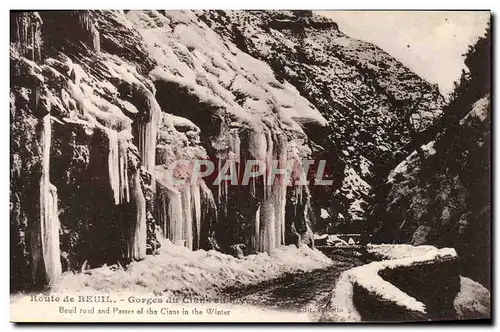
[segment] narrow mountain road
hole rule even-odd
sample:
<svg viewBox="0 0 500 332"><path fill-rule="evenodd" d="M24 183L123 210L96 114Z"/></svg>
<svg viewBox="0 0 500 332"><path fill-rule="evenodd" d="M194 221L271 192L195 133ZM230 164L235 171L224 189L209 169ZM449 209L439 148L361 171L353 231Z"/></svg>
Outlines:
<svg viewBox="0 0 500 332"><path fill-rule="evenodd" d="M308 311L312 313L327 304L329 297L337 279L342 272L356 266L362 265L368 262L364 257L357 256L355 251L346 252L345 250L341 251L331 248L320 248L335 264L325 269L319 269L303 273L290 274L280 278L245 287L226 289L225 295L232 299L236 299L241 302L261 307L265 307L290 311L304 312Z"/></svg>

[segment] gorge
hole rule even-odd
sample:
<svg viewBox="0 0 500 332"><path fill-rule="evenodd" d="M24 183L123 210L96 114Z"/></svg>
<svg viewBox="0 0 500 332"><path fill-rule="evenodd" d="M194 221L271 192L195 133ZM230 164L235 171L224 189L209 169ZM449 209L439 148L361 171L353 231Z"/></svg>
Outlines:
<svg viewBox="0 0 500 332"><path fill-rule="evenodd" d="M469 53L470 76L464 76L452 101L445 101L436 86L426 82L377 46L346 36L335 22L309 11L155 11L11 11L10 71L10 204L11 292L42 289L53 286L64 272L82 272L116 264L118 269L158 254L166 242L195 251L220 252L240 258L265 254L280 255L288 245L315 247L315 234L356 233L373 235L371 242L455 247L462 263L460 272L489 288L490 208L489 196L490 104L489 70L477 67L489 46L489 32ZM284 174L257 173L259 163L284 169L291 162L290 181L269 181L273 177L284 179ZM203 167L169 167L178 161L204 161ZM320 186L315 176L319 160L323 162L323 178L332 184ZM171 174L178 180L199 179L182 183L171 182ZM309 170L302 160L315 161ZM213 165L214 172L207 172L207 164ZM479 261L480 269L470 268Z"/></svg>

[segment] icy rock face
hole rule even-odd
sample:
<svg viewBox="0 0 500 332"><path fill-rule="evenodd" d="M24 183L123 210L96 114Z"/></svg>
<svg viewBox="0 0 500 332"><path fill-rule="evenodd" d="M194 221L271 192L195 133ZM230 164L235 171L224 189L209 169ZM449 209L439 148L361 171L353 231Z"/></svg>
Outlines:
<svg viewBox="0 0 500 332"><path fill-rule="evenodd" d="M477 319L482 318L487 319L491 317L491 296L489 291L480 284L468 278L460 276L460 281L461 285L460 292L454 300L454 306L457 313L457 319Z"/></svg>
<svg viewBox="0 0 500 332"><path fill-rule="evenodd" d="M77 16L77 20L81 28L87 32L88 36L91 40L93 49L96 53L100 53L100 37L98 29L98 24L94 20L90 12L86 11L77 11L76 16Z"/></svg>
<svg viewBox="0 0 500 332"><path fill-rule="evenodd" d="M391 167L393 163L404 158L406 145L410 143L413 131L420 132L432 125L440 116L443 100L436 86L430 85L382 50L371 44L345 36L335 22L309 11L197 11L196 15L226 40L231 41L241 50L269 64L275 72L278 80L292 85L317 108L328 122L328 130L319 130L305 119L301 119L311 140L338 154L334 167L337 174L335 179L344 189L336 194L331 194L329 202L317 202L317 215L321 207L334 209L335 215L340 212L347 217L349 223L365 222L366 215L359 206L372 201L364 194L365 187L349 182L349 176L343 177L343 166L349 167L370 187L384 180L386 174L382 166ZM350 199L345 197L345 191L352 193ZM335 218L334 223L344 222Z"/></svg>
<svg viewBox="0 0 500 332"><path fill-rule="evenodd" d="M301 121L307 121L322 126L327 123L315 107L302 97L294 87L287 83L278 82L267 64L252 58L241 51L232 43L224 42L191 12L132 12L127 13L127 18L139 27L146 44L158 65L150 74L155 82L158 100L162 108L175 115L191 120L193 124L178 124L178 128L184 127L187 132L198 126L204 128L198 135L209 157L215 161L218 174L224 174L231 170L223 168L228 165L238 178L242 175L247 160L259 160L270 166L274 159L284 163L288 156L289 142L301 146L295 158L299 160L308 156L311 152L306 143ZM225 179L219 185L211 186L219 213L215 233L225 251L235 244L243 244L251 251L271 251L278 246L285 244L285 231L286 184L268 184L265 175L255 179L250 179L247 187L240 187ZM191 232L194 214L184 212L190 210L188 197L197 197L196 186L178 193L170 187L172 201L182 202L168 208L176 215L176 231L168 233L172 241L184 241L188 247L192 247ZM235 206L236 202L249 202L247 207ZM303 226L303 235L296 235L305 239L305 233L311 228ZM305 209L310 208L308 203L301 206ZM181 103L178 96L184 96Z"/></svg>
<svg viewBox="0 0 500 332"><path fill-rule="evenodd" d="M139 171L142 163L136 145L145 146L140 152L147 159L154 159L155 149L150 143L138 144L137 135L133 135L133 125L143 113L152 114L152 122L159 113L141 104L141 98L122 92L131 86L140 87L145 95L153 98L152 84L131 65L108 53L101 54L94 13L80 13L68 12L58 15L60 22L55 22L53 11L40 14L36 13L13 14L12 20L16 26L11 39L11 64L13 72L11 91L11 117L13 141L12 156L12 190L11 231L15 240L13 263L20 277L12 287L23 288L53 282L62 271L61 260L65 263L63 269L78 269L83 263L92 266L104 263L103 259L127 261L144 258L146 253L147 206L144 194L144 183ZM76 36L64 36L65 29L57 29L67 23L90 33L92 43L80 44L80 51L90 56L74 56L69 48L65 54L55 54L55 48ZM144 136L156 139L154 131L142 117L141 122L146 127ZM53 29L64 31L60 36ZM31 207L29 202L41 202Z"/></svg>
<svg viewBox="0 0 500 332"><path fill-rule="evenodd" d="M14 249L14 264L20 263L18 279L14 283L14 287L27 285L38 286L55 281L61 271L59 243L59 223L57 189L51 182L50 176L51 142L51 104L50 93L44 86L44 79L38 66L33 62L40 59L41 31L42 20L37 13L14 13L12 19L16 26L11 33L11 55L15 56L22 55L23 61L13 68L15 75L29 74L27 78L16 81L19 85L17 90L11 91L11 118L13 143L12 148L12 171L11 194L13 207L11 211L11 234L18 247ZM25 131L31 131L28 135Z"/></svg>
<svg viewBox="0 0 500 332"><path fill-rule="evenodd" d="M477 257L487 256L489 248L489 201L488 197L489 179L488 175L490 134L489 116L490 112L489 94L475 102L459 123L456 131L440 133L434 140L419 147L420 153L413 152L390 172L378 203L373 210L373 220L378 226L378 232L382 238L411 243L415 245L436 244L455 247L464 258L473 260L474 271L466 271L488 285L488 270L483 270L489 263L478 261Z"/></svg>

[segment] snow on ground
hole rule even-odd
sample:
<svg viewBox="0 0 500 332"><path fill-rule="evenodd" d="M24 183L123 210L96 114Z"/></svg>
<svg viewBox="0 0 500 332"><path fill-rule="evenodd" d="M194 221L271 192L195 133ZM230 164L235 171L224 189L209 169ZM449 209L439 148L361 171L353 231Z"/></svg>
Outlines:
<svg viewBox="0 0 500 332"><path fill-rule="evenodd" d="M168 240L163 240L159 255L146 257L143 261L135 262L124 269L116 265L110 267L106 266L76 274L65 272L46 296L71 297L79 300L75 303L47 302L30 301L31 296L41 297L43 294L11 294L11 321L26 321L26 309L35 313L29 317L35 321L48 322L52 321L65 322L79 321L112 322L186 322L191 321L236 322L306 322L312 320L306 312L300 313L256 307L243 301L231 300L222 295L220 291L227 287L249 285L280 277L287 273L305 272L320 268L325 268L334 263L319 251L303 245L299 248L292 246L280 247L271 254L261 253L240 259L212 250L206 251L202 250L192 251L184 247L174 245ZM84 315L58 314L61 305L69 309L76 305L79 309L98 310L110 308L114 310L128 310L131 314L120 314L114 311L110 314ZM112 297L112 303L102 302L81 302L78 296L104 296ZM135 314L139 309L157 310L158 314ZM193 309L204 312L202 316L191 314ZM208 314L213 308L226 314ZM182 309L190 314L171 313Z"/></svg>
<svg viewBox="0 0 500 332"><path fill-rule="evenodd" d="M133 263L125 269L113 269L107 266L91 270L90 274L84 273L75 274L66 272L53 287L54 292L62 291L90 290L116 294L125 291L139 293L180 293L194 295L215 295L224 288L232 286L243 286L281 277L284 273L303 272L328 266L333 262L319 251L305 246L298 248L294 246L279 247L272 255L261 253L240 259L213 250L207 251L202 250L192 251L184 247L174 245L166 239L162 244L159 256L148 256L145 260Z"/></svg>
<svg viewBox="0 0 500 332"><path fill-rule="evenodd" d="M436 247L429 245L424 245L416 246L405 244L393 245L395 244L386 244L376 245L370 244L367 248L368 252L377 256L383 259L397 259L409 257L421 256L436 251Z"/></svg>
<svg viewBox="0 0 500 332"><path fill-rule="evenodd" d="M323 319L330 321L360 321L361 317L357 311L353 303L353 285L356 284L367 290L371 293L384 300L392 302L409 310L426 313L425 305L416 299L408 295L392 284L380 277L378 273L382 270L408 266L418 263L429 262L435 259L446 257L456 257L457 255L454 249L450 248L444 248L440 249L430 246L422 246L422 248L405 245L370 245L368 251L374 253L378 253L385 256L388 260L377 261L345 271L339 278L333 290L329 305ZM345 308L341 311L335 311L335 307Z"/></svg>
<svg viewBox="0 0 500 332"><path fill-rule="evenodd" d="M111 314L105 315L54 315L64 303L41 302L31 301L30 295L42 296L42 294L12 294L10 299L11 305L11 320L26 321L25 311L30 309L36 315L29 318L39 321L87 321L114 322L118 321L149 322L211 321L216 322L305 322L311 319L306 312L302 313L282 311L252 306L245 302L230 301L221 295L221 290L228 287L249 285L280 277L287 273L307 272L316 269L329 267L333 262L319 251L303 245L299 248L292 245L278 248L271 254L261 253L240 259L213 250L207 251L202 250L192 251L184 247L174 245L168 240L163 240L159 255L147 256L145 260L133 263L124 269L116 265L110 267L106 266L76 274L65 272L52 287L50 295L61 297L96 296L110 295L114 302L120 304L119 309L135 312L142 307L163 310L161 315L130 314L126 315ZM109 303L82 302L78 301L78 309L106 309L109 305L118 307ZM174 314L165 314L166 310L180 310L181 307L190 312L195 309L203 311L203 316ZM207 314L214 308L228 312L223 315ZM68 309L75 304L67 304ZM152 301L146 303L141 300ZM154 302L160 300L164 302Z"/></svg>

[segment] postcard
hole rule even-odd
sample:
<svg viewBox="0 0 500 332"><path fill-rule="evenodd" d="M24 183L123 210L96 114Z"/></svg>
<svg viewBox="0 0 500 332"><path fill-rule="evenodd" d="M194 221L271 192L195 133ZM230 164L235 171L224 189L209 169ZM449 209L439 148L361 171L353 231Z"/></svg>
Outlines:
<svg viewBox="0 0 500 332"><path fill-rule="evenodd" d="M486 11L142 10L10 11L10 321L17 323L40 322L399 322L491 319L491 13Z"/></svg>

